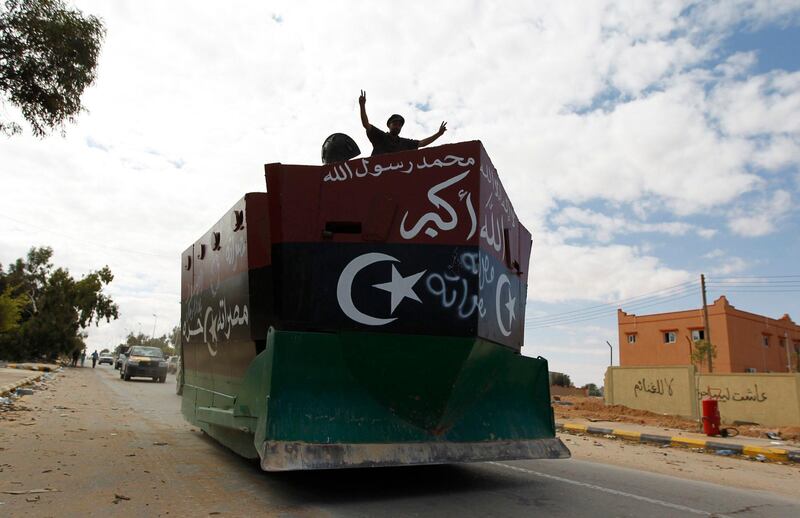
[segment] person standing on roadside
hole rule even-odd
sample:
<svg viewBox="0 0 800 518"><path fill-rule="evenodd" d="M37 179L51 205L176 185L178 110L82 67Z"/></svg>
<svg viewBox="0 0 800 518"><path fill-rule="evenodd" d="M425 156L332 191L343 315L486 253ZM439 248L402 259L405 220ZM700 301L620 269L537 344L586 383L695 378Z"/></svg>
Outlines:
<svg viewBox="0 0 800 518"><path fill-rule="evenodd" d="M78 361L80 356L80 352L78 349L74 349L72 353L72 359L71 366L73 367L77 367Z"/></svg>
<svg viewBox="0 0 800 518"><path fill-rule="evenodd" d="M362 90L359 99L361 121L368 138L373 145L373 150L371 156L387 153L416 149L424 147L432 143L447 131L446 122L442 122L438 131L429 137L421 140L406 139L399 136L404 123L404 118L398 114L391 115L387 121L388 132L383 131L370 124L367 116L365 107L366 101L366 93Z"/></svg>
<svg viewBox="0 0 800 518"><path fill-rule="evenodd" d="M81 352L80 361L81 367L84 367L84 365L86 358L86 351L84 348Z"/></svg>
<svg viewBox="0 0 800 518"><path fill-rule="evenodd" d="M92 368L95 368L95 366L98 360L99 356L96 350L92 353L91 357L92 359Z"/></svg>

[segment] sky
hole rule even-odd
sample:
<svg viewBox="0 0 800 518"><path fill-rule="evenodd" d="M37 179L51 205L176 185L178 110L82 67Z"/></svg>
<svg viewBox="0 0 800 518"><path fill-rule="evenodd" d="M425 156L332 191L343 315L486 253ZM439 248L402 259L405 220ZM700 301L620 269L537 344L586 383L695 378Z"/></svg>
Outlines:
<svg viewBox="0 0 800 518"><path fill-rule="evenodd" d="M393 112L405 115L404 137L431 136L445 119L449 130L436 144L481 139L523 223L534 238L523 354L548 358L550 370L568 373L576 384L602 383L612 343L617 364L616 307L639 314L701 307L700 274L708 276L710 302L724 293L735 307L775 318L787 313L800 322L799 290L759 290L725 284L746 278L779 280L800 274L800 61L800 0L529 2L525 1L289 2L118 1L80 0L73 5L102 19L107 31L95 82L82 97L87 110L61 133L37 140L26 126L23 136L0 137L0 263L6 265L36 246L53 246L55 263L78 276L107 264L116 277L107 291L120 306L120 319L88 329L89 350L116 346L128 332L162 335L180 322L180 254L247 192L264 192L263 163L320 164L320 146L327 135L340 131L353 137L364 153L371 149L358 118L358 94L366 89L369 118L381 121ZM0 117L21 121L12 105L0 105Z"/></svg>

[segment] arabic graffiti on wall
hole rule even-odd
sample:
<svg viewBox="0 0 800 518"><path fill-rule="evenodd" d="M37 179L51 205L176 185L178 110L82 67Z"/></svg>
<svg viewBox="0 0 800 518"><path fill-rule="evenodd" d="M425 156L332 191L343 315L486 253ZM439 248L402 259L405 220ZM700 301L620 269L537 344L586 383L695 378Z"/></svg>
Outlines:
<svg viewBox="0 0 800 518"><path fill-rule="evenodd" d="M467 170L432 187L428 191L427 197L434 209L421 217L410 229L406 229L406 220L409 214L407 209L400 223L400 235L407 240L415 238L428 223L433 223L439 230L435 229L431 226L425 229L425 234L432 238L436 237L440 231L445 232L457 228L459 221L457 211L446 201L438 196L438 192L455 184L468 176L471 171ZM466 205L472 227L465 238L469 239L474 235L477 225L475 209L472 203L470 192L462 189L458 194L459 199ZM444 220L435 210L442 209L447 213L448 220Z"/></svg>
<svg viewBox="0 0 800 518"><path fill-rule="evenodd" d="M765 391L759 391L757 382L753 387L749 387L743 392L733 391L728 387L723 388L717 387L706 386L705 390L699 388L697 394L699 400L707 398L714 399L720 402L752 402L761 403L767 401L767 395Z"/></svg>
<svg viewBox="0 0 800 518"><path fill-rule="evenodd" d="M387 164L376 164L370 168L370 159L364 158L360 159L360 165L355 164L351 167L350 161L335 165L323 178L323 182L338 182L356 180L368 177L378 177L386 173L410 174L415 171L436 167L442 168L456 165L462 167L474 165L475 161L473 157L465 158L453 155L448 155L443 159L437 159L429 163L424 155L420 164L410 160L407 164L403 161Z"/></svg>
<svg viewBox="0 0 800 518"><path fill-rule="evenodd" d="M483 298L474 293L474 280L476 276L479 283L479 289L483 288L488 276L488 282L494 282L494 267L489 271L488 257L486 263L487 272L483 270L478 253L466 252L459 259L461 273L445 272L440 273L436 272L430 273L425 279L428 292L438 300L442 307L449 309L455 307L459 318L464 319L469 318L477 311L481 318L486 315Z"/></svg>
<svg viewBox="0 0 800 518"><path fill-rule="evenodd" d="M430 272L425 279L425 284L429 294L433 295L443 308L457 312L458 319L467 319L477 313L479 319L494 327L505 337L511 336L517 316L517 300L516 293L507 275L502 273L498 276L489 256L484 251L462 253L458 261L458 268L442 272ZM490 304L486 304L486 297L490 297ZM495 311L486 311L493 306ZM477 279L477 291L475 284Z"/></svg>
<svg viewBox="0 0 800 518"><path fill-rule="evenodd" d="M249 310L247 304L229 304L224 297L217 299L205 306L202 302L199 295L193 295L187 304L187 317L182 323L182 333L185 343L190 343L198 335L206 345L211 356L216 356L219 342L223 339L229 339L234 328L249 325Z"/></svg>
<svg viewBox="0 0 800 518"><path fill-rule="evenodd" d="M237 328L249 326L249 309L245 301L238 300L242 295L239 289L233 288L222 282L222 278L246 267L247 245L245 232L229 233L219 250L213 250L201 261L196 261L195 276L191 294L184 304L183 317L181 329L183 339L187 344L200 339L206 346L211 356L217 355L220 342L231 339L231 335Z"/></svg>
<svg viewBox="0 0 800 518"><path fill-rule="evenodd" d="M661 396L673 397L673 386L674 378L658 378L654 381L644 377L638 380L637 380L633 388L635 397L638 398L640 392Z"/></svg>

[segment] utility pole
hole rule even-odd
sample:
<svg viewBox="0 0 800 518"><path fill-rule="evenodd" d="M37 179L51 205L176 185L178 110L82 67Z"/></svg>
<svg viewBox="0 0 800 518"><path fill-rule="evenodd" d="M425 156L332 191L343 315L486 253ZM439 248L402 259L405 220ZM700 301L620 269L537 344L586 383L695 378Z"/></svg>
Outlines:
<svg viewBox="0 0 800 518"><path fill-rule="evenodd" d="M785 329L784 332L784 345L786 349L787 357L787 372L791 374L791 352L790 345L788 337L788 333Z"/></svg>
<svg viewBox="0 0 800 518"><path fill-rule="evenodd" d="M703 308L704 324L704 339L711 345L711 338L707 304L705 278L704 274L701 274L701 284ZM709 346L707 362L708 360L709 373L713 373L712 360L712 348Z"/></svg>
<svg viewBox="0 0 800 518"><path fill-rule="evenodd" d="M152 338L155 339L155 332L157 319L157 315L155 314L151 315L154 317L154 323L152 335Z"/></svg>
<svg viewBox="0 0 800 518"><path fill-rule="evenodd" d="M610 366L613 366L613 347L607 340L606 342L610 349Z"/></svg>

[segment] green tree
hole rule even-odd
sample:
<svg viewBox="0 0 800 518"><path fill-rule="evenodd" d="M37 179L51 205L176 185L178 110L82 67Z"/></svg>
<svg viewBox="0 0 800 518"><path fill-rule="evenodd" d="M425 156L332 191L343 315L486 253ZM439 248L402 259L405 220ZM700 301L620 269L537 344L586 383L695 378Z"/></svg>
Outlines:
<svg viewBox="0 0 800 518"><path fill-rule="evenodd" d="M553 385L565 387L571 387L573 386L571 381L569 375L563 373L553 372L549 372L550 381L550 385Z"/></svg>
<svg viewBox="0 0 800 518"><path fill-rule="evenodd" d="M589 383L580 388L585 389L586 389L588 393L588 396L602 396L603 394L601 390L593 383Z"/></svg>
<svg viewBox="0 0 800 518"><path fill-rule="evenodd" d="M115 353L119 354L123 350L135 345L154 347L161 349L165 357L175 354L176 349L171 342L171 334L163 335L159 337L154 337L146 335L142 333L135 334L129 333L124 342L116 347Z"/></svg>
<svg viewBox="0 0 800 518"><path fill-rule="evenodd" d="M708 363L709 355L713 361L717 356L716 346L707 340L694 340L692 343L692 348L691 359L693 364L703 365L704 363Z"/></svg>
<svg viewBox="0 0 800 518"><path fill-rule="evenodd" d="M113 280L113 275L108 267L93 271L76 281L65 268L55 268L51 261L53 251L50 247L31 248L26 259L19 259L10 266L7 273L0 272L0 282L11 287L11 295L21 301L20 322L15 332L0 334L0 358L50 358L84 348L85 329L93 323L97 326L102 319L107 321L118 318L118 306L101 290Z"/></svg>
<svg viewBox="0 0 800 518"><path fill-rule="evenodd" d="M24 301L19 297L14 297L11 292L11 287L6 287L0 294L0 333L4 333L12 331L18 328L19 322ZM2 275L2 270L0 267L0 275Z"/></svg>
<svg viewBox="0 0 800 518"><path fill-rule="evenodd" d="M68 8L63 0L6 0L4 6L0 6L0 101L14 104L30 124L34 135L41 137L53 128L63 128L65 122L74 122L76 116L84 109L81 99L84 90L94 82L98 58L105 30L101 20L91 15L85 16L80 10ZM0 120L0 132L9 135L22 132L17 122Z"/></svg>

